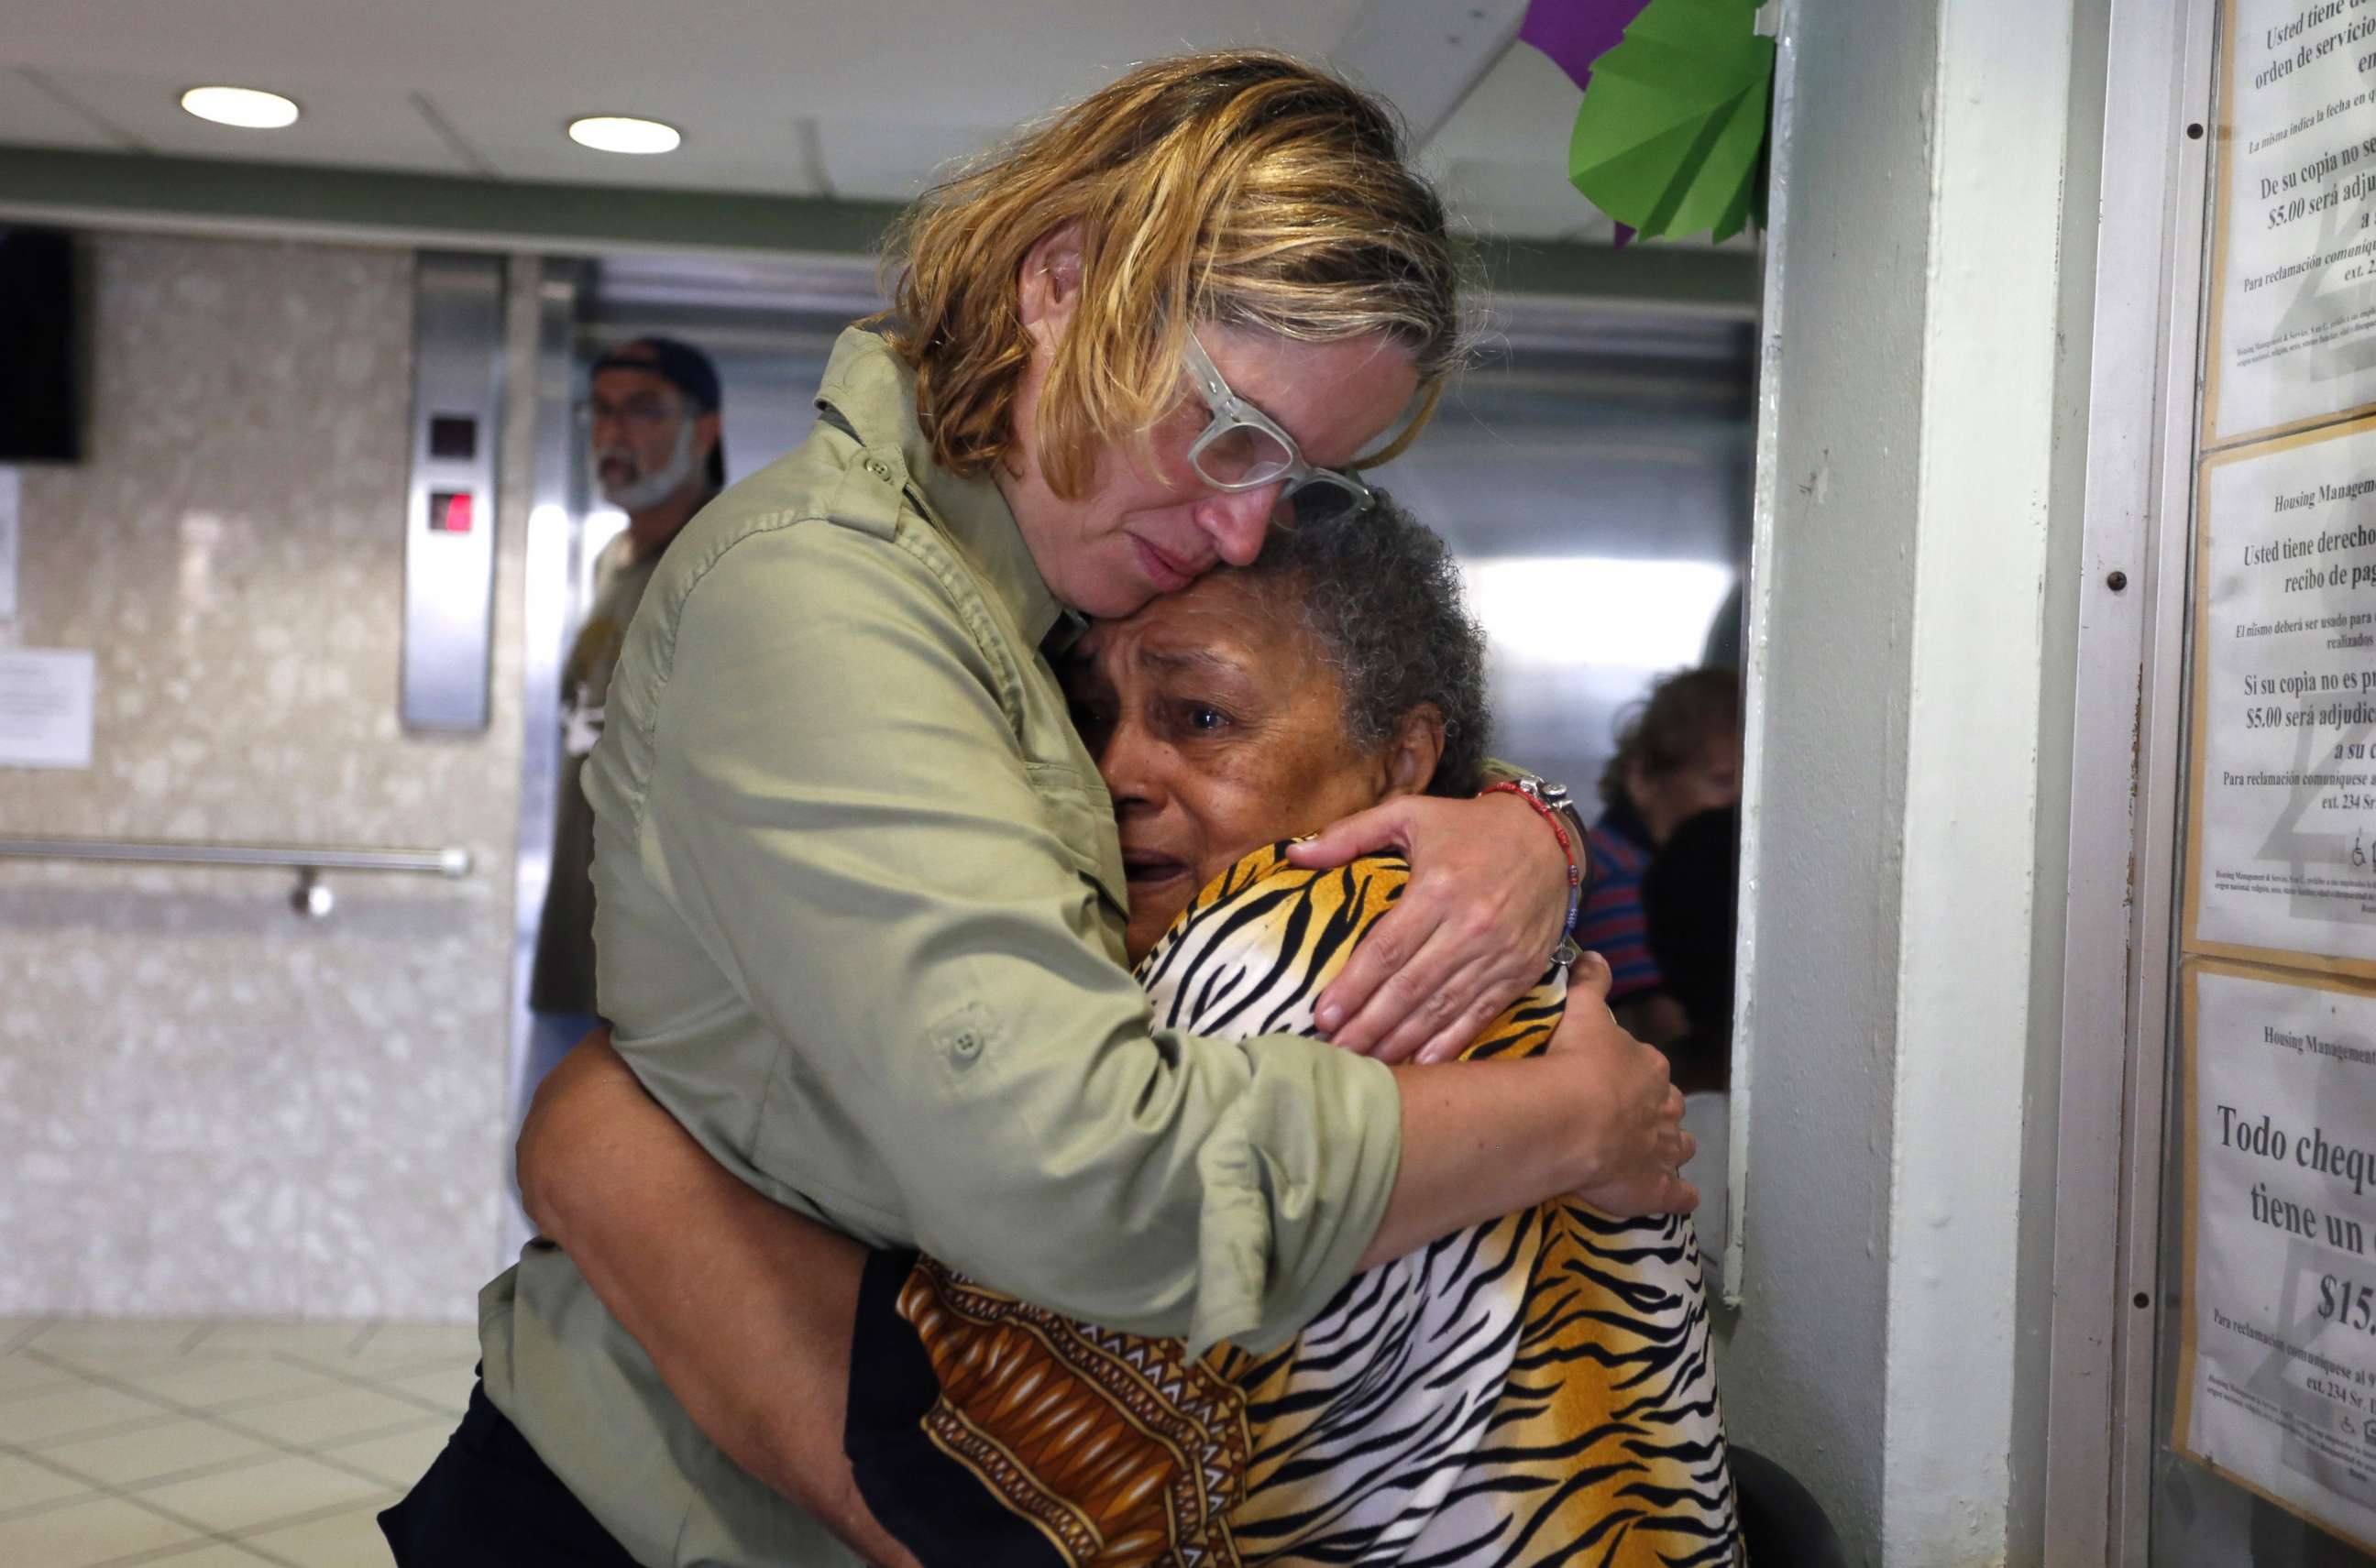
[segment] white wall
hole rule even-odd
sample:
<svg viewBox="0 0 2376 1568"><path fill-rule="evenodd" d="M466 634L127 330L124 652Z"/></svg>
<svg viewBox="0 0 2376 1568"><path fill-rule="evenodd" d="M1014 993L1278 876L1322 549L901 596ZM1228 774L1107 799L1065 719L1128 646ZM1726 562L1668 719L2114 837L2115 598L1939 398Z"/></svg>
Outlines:
<svg viewBox="0 0 2376 1568"><path fill-rule="evenodd" d="M0 769L0 823L9 834L467 847L477 861L469 879L336 876L337 913L312 924L291 914L286 873L0 861L0 1313L468 1317L498 1249L514 829L519 786L519 588L534 285L514 269L512 413L505 446L493 724L483 736L424 739L401 733L396 717L411 354L412 255L403 250L113 235L87 239L93 376L86 462L24 471L20 645L95 649L99 693L94 766L86 773Z"/></svg>
<svg viewBox="0 0 2376 1568"><path fill-rule="evenodd" d="M2074 588L2050 541L2075 519L2056 482L2058 337L2068 298L2060 246L2075 0L1907 0L1845 6L1803 1L1785 7L1786 138L1776 154L1783 218L1771 255L1770 511L1760 519L1747 868L1746 1036L1752 1041L1744 1302L1723 1369L1735 1436L1798 1469L1835 1513L1857 1561L1907 1566L2002 1562L2028 1527L2014 1518L2017 1386L2040 1362L2023 1349L2019 1307L2023 1233L2051 1210L2052 1180L2024 1164L2030 1093L2057 1056L2031 1028L2033 917L2039 886L2060 887L2059 842L2037 830L2040 814L2068 810L2042 692L2069 674L2044 606Z"/></svg>

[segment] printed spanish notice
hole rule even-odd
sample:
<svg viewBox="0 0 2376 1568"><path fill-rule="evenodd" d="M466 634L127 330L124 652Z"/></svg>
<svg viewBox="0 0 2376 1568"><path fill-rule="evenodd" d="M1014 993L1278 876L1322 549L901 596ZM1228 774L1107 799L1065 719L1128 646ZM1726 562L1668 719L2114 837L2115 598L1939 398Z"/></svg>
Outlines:
<svg viewBox="0 0 2376 1568"><path fill-rule="evenodd" d="M2376 404L2376 8L2363 0L2232 0L2227 8L2209 356L2206 367L2206 445L2289 428Z"/></svg>
<svg viewBox="0 0 2376 1568"><path fill-rule="evenodd" d="M2376 418L2216 455L2205 462L2199 491L2193 807L2189 843L2185 940L2190 950L2376 978Z"/></svg>
<svg viewBox="0 0 2376 1568"><path fill-rule="evenodd" d="M2195 961L2184 977L2182 1266L2174 1445L2180 1453L2365 1550L2376 1540L2376 994L2345 981L2294 979L2223 963Z"/></svg>

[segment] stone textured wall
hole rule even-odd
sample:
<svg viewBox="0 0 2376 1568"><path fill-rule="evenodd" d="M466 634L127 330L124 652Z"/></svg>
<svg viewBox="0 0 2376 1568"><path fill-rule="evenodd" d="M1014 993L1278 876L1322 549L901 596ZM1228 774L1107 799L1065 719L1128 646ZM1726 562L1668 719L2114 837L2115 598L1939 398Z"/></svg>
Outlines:
<svg viewBox="0 0 2376 1568"><path fill-rule="evenodd" d="M336 875L337 911L319 922L291 913L286 873L0 862L0 1313L461 1317L499 1259L515 824L520 783L518 653L534 291L529 268L514 267L492 722L480 737L409 737L397 720L414 256L408 251L127 235L86 236L92 372L85 462L23 469L20 616L0 640L97 651L96 755L87 773L0 768L0 834L468 848L477 863L468 879Z"/></svg>

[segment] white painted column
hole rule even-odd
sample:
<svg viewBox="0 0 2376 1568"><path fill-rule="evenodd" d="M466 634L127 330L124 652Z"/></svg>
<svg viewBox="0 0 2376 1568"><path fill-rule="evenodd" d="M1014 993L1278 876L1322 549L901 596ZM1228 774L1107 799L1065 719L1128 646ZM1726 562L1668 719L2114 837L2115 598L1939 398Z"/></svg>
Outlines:
<svg viewBox="0 0 2376 1568"><path fill-rule="evenodd" d="M2000 1562L2032 1549L2037 1526L2011 1456L2035 1435L2040 1357L2023 1350L2024 1241L2052 1214L2052 1170L2025 1157L2032 1087L2055 1068L2055 1042L2034 1032L2033 932L2038 897L2061 897L2061 840L2038 824L2068 814L2067 617L2047 614L2073 569L2053 542L2079 523L2077 496L2057 480L2058 383L2072 288L2093 289L2061 269L2066 145L2101 130L2073 123L2072 58L2089 0L1801 0L1787 6L1764 435L1771 494L1759 520L1745 877L1747 1145L1742 1306L1722 1368L1734 1435L1799 1472L1835 1515L1855 1560L1899 1568Z"/></svg>

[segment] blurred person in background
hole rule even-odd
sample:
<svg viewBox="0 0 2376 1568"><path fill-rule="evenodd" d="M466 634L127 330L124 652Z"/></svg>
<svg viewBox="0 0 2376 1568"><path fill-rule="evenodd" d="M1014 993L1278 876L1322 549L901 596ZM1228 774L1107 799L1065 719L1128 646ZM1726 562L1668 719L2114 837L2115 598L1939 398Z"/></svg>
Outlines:
<svg viewBox="0 0 2376 1568"><path fill-rule="evenodd" d="M612 348L591 367L589 397L582 407L594 480L604 501L626 514L627 523L597 561L591 603L564 664L561 696L562 757L549 885L540 923L529 994L535 1028L516 1107L523 1111L537 1084L567 1050L598 1027L595 980L592 811L581 789L583 766L602 731L610 683L630 623L662 555L686 522L724 486L719 382L714 364L703 351L672 339L643 338Z"/></svg>
<svg viewBox="0 0 2376 1568"><path fill-rule="evenodd" d="M1728 669L1699 669L1678 672L1657 682L1644 704L1620 729L1617 751L1603 771L1598 788L1605 810L1587 834L1588 884L1574 938L1582 948L1600 954L1614 972L1609 1002L1622 1024L1638 1038L1665 1049L1683 1038L1692 1027L1684 1006L1669 991L1647 942L1641 884L1653 855L1686 819L1733 805L1740 800L1742 765L1740 683L1737 672Z"/></svg>
<svg viewBox="0 0 2376 1568"><path fill-rule="evenodd" d="M1665 1045L1675 1084L1688 1094L1728 1087L1734 997L1740 814L1738 803L1693 816L1679 826L1654 855L1640 883L1646 942L1664 991L1681 1009L1686 1026L1683 1034Z"/></svg>

